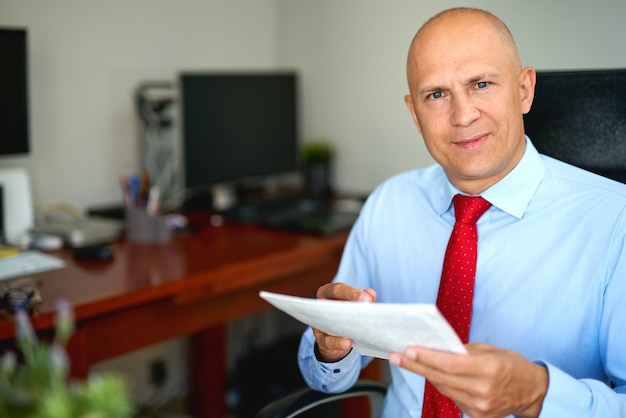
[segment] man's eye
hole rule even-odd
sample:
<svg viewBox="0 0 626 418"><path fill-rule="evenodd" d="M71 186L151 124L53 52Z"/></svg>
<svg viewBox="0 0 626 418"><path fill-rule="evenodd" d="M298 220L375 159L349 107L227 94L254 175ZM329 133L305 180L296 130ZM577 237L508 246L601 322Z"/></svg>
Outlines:
<svg viewBox="0 0 626 418"><path fill-rule="evenodd" d="M484 89L484 88L488 87L489 83L489 82L482 81L484 82L480 82L476 83L476 88L480 89Z"/></svg>
<svg viewBox="0 0 626 418"><path fill-rule="evenodd" d="M438 99L442 97L443 97L443 93L441 91L437 91L437 92L432 93L431 92L430 97L434 99Z"/></svg>

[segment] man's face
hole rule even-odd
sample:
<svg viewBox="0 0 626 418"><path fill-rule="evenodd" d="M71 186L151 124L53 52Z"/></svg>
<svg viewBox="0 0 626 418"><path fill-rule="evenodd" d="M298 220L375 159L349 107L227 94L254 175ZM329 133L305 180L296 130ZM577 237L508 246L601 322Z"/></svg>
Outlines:
<svg viewBox="0 0 626 418"><path fill-rule="evenodd" d="M409 80L411 95L405 98L408 107L431 155L442 165L450 181L458 188L466 193L477 194L494 184L512 170L523 156L525 145L522 115L530 109L534 88L535 72L530 68L521 69L511 50L490 24L471 18L445 23L425 30L414 42L412 58L409 62Z"/></svg>

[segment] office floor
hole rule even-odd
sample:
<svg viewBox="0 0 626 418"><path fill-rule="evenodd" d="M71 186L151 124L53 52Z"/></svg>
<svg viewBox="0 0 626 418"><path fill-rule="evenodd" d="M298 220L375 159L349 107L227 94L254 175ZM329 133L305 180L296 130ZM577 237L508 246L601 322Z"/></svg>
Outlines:
<svg viewBox="0 0 626 418"><path fill-rule="evenodd" d="M178 399L180 400L173 401L155 410L142 410L137 413L134 418L195 418L189 411L187 399ZM238 418L236 415L229 415L223 418ZM319 418L333 418L331 417L323 416Z"/></svg>
<svg viewBox="0 0 626 418"><path fill-rule="evenodd" d="M171 402L157 409L150 410L146 409L140 411L136 414L135 418L193 418L191 414L188 411L188 406L187 399L179 399Z"/></svg>

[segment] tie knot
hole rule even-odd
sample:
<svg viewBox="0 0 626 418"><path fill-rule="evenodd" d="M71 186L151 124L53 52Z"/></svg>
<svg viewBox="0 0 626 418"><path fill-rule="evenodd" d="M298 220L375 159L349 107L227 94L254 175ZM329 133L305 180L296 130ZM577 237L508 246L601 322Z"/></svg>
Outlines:
<svg viewBox="0 0 626 418"><path fill-rule="evenodd" d="M488 210L491 204L483 198L479 196L468 196L456 194L453 199L456 221L467 224L475 224L480 217Z"/></svg>

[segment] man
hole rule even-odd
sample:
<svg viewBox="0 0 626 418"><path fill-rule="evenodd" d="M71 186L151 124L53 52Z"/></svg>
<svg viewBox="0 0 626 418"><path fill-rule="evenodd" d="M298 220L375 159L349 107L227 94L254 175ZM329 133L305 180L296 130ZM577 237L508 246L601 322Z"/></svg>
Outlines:
<svg viewBox="0 0 626 418"><path fill-rule="evenodd" d="M416 34L409 51L407 71L410 94L404 99L430 153L439 164L397 175L379 186L371 195L351 233L335 280L319 289L317 298L391 303L436 303L445 251L454 222L454 195L481 196L492 205L477 222L478 246L467 356L414 347L390 356L391 382L383 411L388 418L438 416L423 404L426 382L455 403L462 412L471 417L501 417L511 415L526 417L626 417L626 342L626 186L539 154L524 133L523 115L530 110L534 94L535 70L522 67L512 36L502 21L488 12L463 8L444 11L427 22ZM314 389L338 393L350 387L370 360L351 348L351 340L309 329L303 335L297 360L306 382Z"/></svg>

